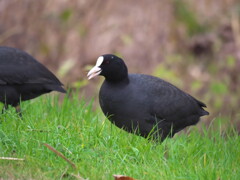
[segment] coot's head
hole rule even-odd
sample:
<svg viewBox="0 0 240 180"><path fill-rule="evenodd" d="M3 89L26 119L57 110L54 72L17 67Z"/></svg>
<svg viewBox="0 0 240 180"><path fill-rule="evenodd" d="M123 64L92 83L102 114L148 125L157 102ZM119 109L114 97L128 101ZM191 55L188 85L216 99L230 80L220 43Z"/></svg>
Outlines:
<svg viewBox="0 0 240 180"><path fill-rule="evenodd" d="M96 65L88 72L88 79L91 79L99 75L100 75L104 76L107 81L112 82L117 82L128 79L128 72L127 67L122 59L114 55L110 54L106 54L101 56L97 59Z"/></svg>

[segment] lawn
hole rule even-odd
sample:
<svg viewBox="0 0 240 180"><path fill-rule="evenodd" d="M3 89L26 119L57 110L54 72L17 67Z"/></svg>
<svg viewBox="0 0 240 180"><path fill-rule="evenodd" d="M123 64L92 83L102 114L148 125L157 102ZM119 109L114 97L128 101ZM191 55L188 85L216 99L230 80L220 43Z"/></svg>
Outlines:
<svg viewBox="0 0 240 180"><path fill-rule="evenodd" d="M86 103L83 99L76 96L69 98L66 97L60 104L57 97L47 96L43 96L34 100L22 103L23 117L20 119L12 108L2 115L0 121L0 158L5 157L20 158L15 160L5 159L0 159L0 179L78 179L81 177L92 180L105 179L113 180L113 174L124 174L139 179L153 180L194 179L204 179L223 180L228 179L235 180L240 179L240 138L233 128L224 128L221 122L221 118L216 118L208 129L202 122L196 127L189 128L186 133L182 133L178 134L171 139L167 139L161 144L157 144L138 136L127 133L117 128L108 121L102 114L101 110L93 110L91 103ZM75 167L46 147L44 144L48 144L60 152L69 160L74 163Z"/></svg>

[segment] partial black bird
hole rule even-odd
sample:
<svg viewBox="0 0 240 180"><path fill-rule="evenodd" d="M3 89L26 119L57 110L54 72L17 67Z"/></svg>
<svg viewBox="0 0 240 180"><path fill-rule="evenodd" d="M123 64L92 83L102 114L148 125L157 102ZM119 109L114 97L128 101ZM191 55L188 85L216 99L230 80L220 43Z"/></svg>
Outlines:
<svg viewBox="0 0 240 180"><path fill-rule="evenodd" d="M128 74L128 70L127 67L122 59L112 54L105 54L98 58L95 66L88 72L88 80L96 76L101 75L105 77L105 80L102 85L99 94L99 100L102 111L110 121L118 127L123 129L129 132L137 134L144 137L152 137L157 140L162 141L167 137L173 137L173 135L186 127L191 125L195 125L199 120L201 116L210 114L202 108L207 106L202 102L198 100L169 83L159 78L148 75L140 74Z"/></svg>
<svg viewBox="0 0 240 180"><path fill-rule="evenodd" d="M8 104L16 108L17 112L21 112L20 111L19 103L22 101L29 100L37 97L43 94L48 93L52 91L56 91L64 93L67 91L62 87L63 85L52 72L51 73L48 69L27 53L18 49L9 47L0 47L0 101L5 104L3 110L8 108Z"/></svg>

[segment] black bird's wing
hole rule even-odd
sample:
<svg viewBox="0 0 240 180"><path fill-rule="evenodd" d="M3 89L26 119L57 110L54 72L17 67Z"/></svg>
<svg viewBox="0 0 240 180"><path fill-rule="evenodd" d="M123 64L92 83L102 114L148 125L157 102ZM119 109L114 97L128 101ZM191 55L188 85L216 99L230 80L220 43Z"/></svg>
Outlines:
<svg viewBox="0 0 240 180"><path fill-rule="evenodd" d="M9 85L18 84L29 84L33 83L40 84L51 84L62 85L62 83L58 80L54 74L50 72L50 71L31 56L28 54L20 50L14 48L4 47L0 47L0 84L4 85L5 84L11 84Z"/></svg>
<svg viewBox="0 0 240 180"><path fill-rule="evenodd" d="M199 119L199 117L205 115L210 114L202 108L207 106L190 95L184 92L175 86L161 79L152 76L144 75L137 75L139 79L143 79L139 81L146 82L141 86L147 91L144 93L148 94L148 99L147 97L145 101L150 105L150 113L158 119L158 121L163 121L168 123L183 124L189 125L196 124Z"/></svg>

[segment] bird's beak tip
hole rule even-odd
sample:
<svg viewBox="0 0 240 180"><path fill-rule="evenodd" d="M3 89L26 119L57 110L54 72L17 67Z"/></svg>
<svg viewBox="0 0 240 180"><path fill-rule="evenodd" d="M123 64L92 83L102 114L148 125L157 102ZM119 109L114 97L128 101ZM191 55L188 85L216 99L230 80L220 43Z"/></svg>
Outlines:
<svg viewBox="0 0 240 180"><path fill-rule="evenodd" d="M96 66L94 66L88 73L87 75L88 79L89 80L95 77L96 76L98 76L101 72L101 68Z"/></svg>

